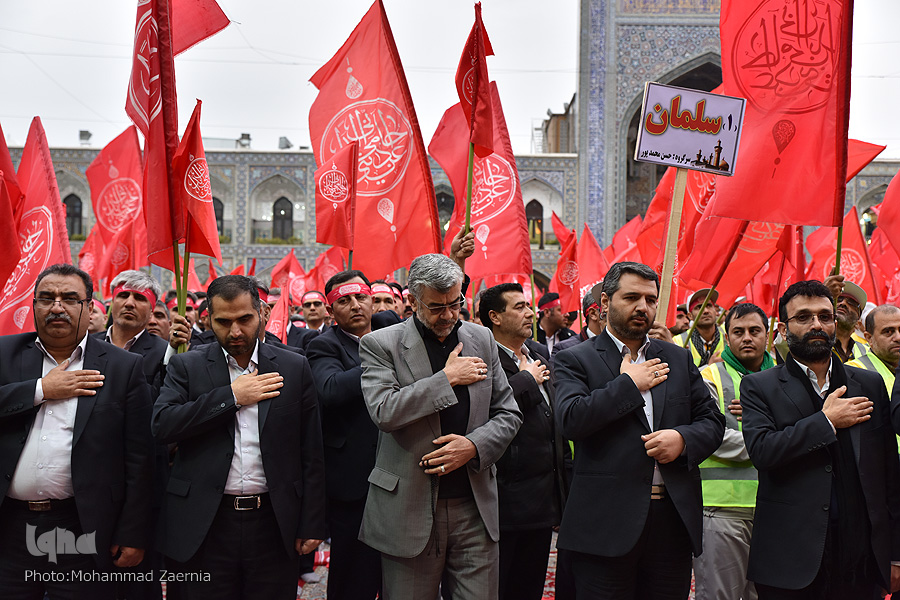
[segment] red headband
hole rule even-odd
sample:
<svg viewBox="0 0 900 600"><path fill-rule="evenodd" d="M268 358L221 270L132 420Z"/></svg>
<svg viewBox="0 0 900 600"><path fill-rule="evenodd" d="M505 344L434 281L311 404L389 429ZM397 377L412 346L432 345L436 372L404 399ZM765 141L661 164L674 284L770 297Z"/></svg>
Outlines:
<svg viewBox="0 0 900 600"><path fill-rule="evenodd" d="M170 301L165 304L170 310L177 309L177 297L170 299ZM195 309L198 307L190 297L186 297L186 306Z"/></svg>
<svg viewBox="0 0 900 600"><path fill-rule="evenodd" d="M409 296L410 292L408 288L403 290L402 291L402 297L405 299Z"/></svg>
<svg viewBox="0 0 900 600"><path fill-rule="evenodd" d="M380 293L388 293L394 296L394 287L385 284L377 283L371 286L371 291L373 294Z"/></svg>
<svg viewBox="0 0 900 600"><path fill-rule="evenodd" d="M303 294L301 298L301 305L308 298L306 297L311 297L313 300L318 299L322 301L323 303L326 302L326 298L319 292L315 291L311 291Z"/></svg>
<svg viewBox="0 0 900 600"><path fill-rule="evenodd" d="M552 309L556 307L561 306L561 301L557 298L546 303L538 306L539 310Z"/></svg>
<svg viewBox="0 0 900 600"><path fill-rule="evenodd" d="M258 292L260 300L264 303L268 303L268 295L262 288L258 288Z"/></svg>
<svg viewBox="0 0 900 600"><path fill-rule="evenodd" d="M347 283L334 288L327 296L328 305L333 305L338 299L344 296L354 294L364 294L371 297L372 292L370 288L363 283Z"/></svg>
<svg viewBox="0 0 900 600"><path fill-rule="evenodd" d="M597 303L595 302L591 304L586 308L589 310L592 308L594 308L598 310L600 310L600 309Z"/></svg>
<svg viewBox="0 0 900 600"><path fill-rule="evenodd" d="M155 307L157 300L157 298L150 289L140 290L121 284L112 290L112 295L114 299L119 293L128 292L143 295L150 303L151 307Z"/></svg>
<svg viewBox="0 0 900 600"><path fill-rule="evenodd" d="M94 299L93 300L93 304L105 315L107 314L107 310L105 306L100 300Z"/></svg>

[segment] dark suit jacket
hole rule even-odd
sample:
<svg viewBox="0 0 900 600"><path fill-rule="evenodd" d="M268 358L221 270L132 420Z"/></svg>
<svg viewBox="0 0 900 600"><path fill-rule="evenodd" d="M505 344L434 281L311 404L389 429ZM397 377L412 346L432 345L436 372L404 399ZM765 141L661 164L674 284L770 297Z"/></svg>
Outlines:
<svg viewBox="0 0 900 600"><path fill-rule="evenodd" d="M74 426L71 469L76 505L81 526L85 532L96 531L97 562L102 568L112 567L108 548L113 544L146 549L151 523L151 482L153 450L149 427L151 404L143 374L141 357L88 336L84 361L84 370L97 370L105 375L104 383L96 395L78 397ZM32 427L37 410L33 403L36 383L42 375L43 354L35 344L36 332L0 337L0 433L0 504L6 495L28 434Z"/></svg>
<svg viewBox="0 0 900 600"><path fill-rule="evenodd" d="M579 334L571 336L555 344L552 353L552 357L555 357L561 351L569 348L589 339L587 336L587 327L585 327Z"/></svg>
<svg viewBox="0 0 900 600"><path fill-rule="evenodd" d="M128 351L143 356L143 371L147 382L153 390L153 394L157 393L164 377L165 368L163 364L163 359L167 349L168 343L152 333L145 331ZM100 341L106 341L106 330L92 335L96 339Z"/></svg>
<svg viewBox="0 0 900 600"><path fill-rule="evenodd" d="M643 410L644 400L630 377L620 374L621 356L608 332L557 354L554 362L557 400L557 422L563 435L575 442L574 476L559 535L559 548L609 557L622 556L634 547L644 528L651 501L650 494L655 461L647 456L641 436L651 432ZM668 464L658 464L666 489L689 533L694 556L701 554L702 516L701 482L698 465L717 449L723 439L725 419L713 401L688 351L671 344L650 339L646 359L661 358L671 368L667 380L651 389L653 405L653 430L676 429L684 438L685 450L682 456Z"/></svg>
<svg viewBox="0 0 900 600"><path fill-rule="evenodd" d="M824 549L832 492L832 459L827 447L838 440L823 411L814 405L803 383L789 372L784 364L746 377L741 382L742 426L747 449L760 476L747 579L774 587L800 589L810 584L818 573ZM890 424L889 401L882 378L878 374L842 365L834 359L832 369L843 368L847 376L847 397L866 396L875 404L872 418L849 429L870 521L872 550L882 576L889 583L890 560L900 560L900 468L897 457L897 444Z"/></svg>
<svg viewBox="0 0 900 600"><path fill-rule="evenodd" d="M558 340L561 341L569 338L576 335L574 331L568 328L563 327L558 332ZM546 345L547 335L545 331L538 324L537 330L538 342L542 344Z"/></svg>
<svg viewBox="0 0 900 600"><path fill-rule="evenodd" d="M169 480L164 505L161 550L176 561L184 562L194 555L208 532L222 497L233 454L236 407L225 356L220 344L214 343L204 349L173 356L168 365L165 383L153 410L152 430L159 442L177 442L179 447ZM259 373L279 372L285 379L279 396L259 403L260 446L269 495L286 552L293 553L295 539L325 539L325 497L321 434L316 396L308 363L303 356L263 344L259 344Z"/></svg>
<svg viewBox="0 0 900 600"><path fill-rule="evenodd" d="M305 352L310 342L319 334L317 330L296 326L292 324L289 328L286 340L287 345L299 348Z"/></svg>
<svg viewBox="0 0 900 600"><path fill-rule="evenodd" d="M568 489L564 460L570 456L569 447L556 429L553 412L557 410L553 382L549 381L540 386L528 371L520 371L517 361L501 348L498 348L498 355L523 418L522 425L497 464L497 475L500 525L501 531L516 531L550 527L559 525ZM527 339L525 343L533 357L550 366L546 346ZM542 386L550 400L549 405L541 392Z"/></svg>
<svg viewBox="0 0 900 600"><path fill-rule="evenodd" d="M359 354L359 343L334 325L311 341L306 352L314 377L322 419L323 438L325 449L326 483L329 498L345 501L365 499L368 490L368 477L374 466L378 430L369 415L363 396L361 384L362 369Z"/></svg>

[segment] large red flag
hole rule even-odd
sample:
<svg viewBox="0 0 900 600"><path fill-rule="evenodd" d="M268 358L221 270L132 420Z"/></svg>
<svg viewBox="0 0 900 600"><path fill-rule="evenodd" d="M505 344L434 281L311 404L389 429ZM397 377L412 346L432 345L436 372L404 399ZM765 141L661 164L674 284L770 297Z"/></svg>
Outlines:
<svg viewBox="0 0 900 600"><path fill-rule="evenodd" d="M315 261L314 267L307 272L305 285L307 290L316 290L324 292L326 282L333 276L344 269L344 249L334 246L319 255Z"/></svg>
<svg viewBox="0 0 900 600"><path fill-rule="evenodd" d="M2 128L0 128L0 177L5 183L12 208L13 214L17 222L22 210L24 198L16 176L16 172L6 143Z"/></svg>
<svg viewBox="0 0 900 600"><path fill-rule="evenodd" d="M104 147L85 172L90 186L92 202L98 232L104 244L108 245L117 232L126 224L135 219L140 219L143 227L142 208L142 160L136 128L131 126Z"/></svg>
<svg viewBox="0 0 900 600"><path fill-rule="evenodd" d="M892 279L894 274L900 271L900 257L888 240L887 235L882 228L877 227L872 234L868 248L870 257L873 263L877 266L888 281Z"/></svg>
<svg viewBox="0 0 900 600"><path fill-rule="evenodd" d="M476 251L466 262L466 272L473 280L494 274L519 274L530 275L532 271L531 249L520 184L515 160L495 81L491 82L490 89L493 98L494 118L493 154L475 158L473 171L471 228L475 231ZM429 145L429 153L439 163L451 182L457 201L444 238L445 250L449 251L453 239L464 225L466 212L467 156L465 139L468 134L468 126L459 103L446 111Z"/></svg>
<svg viewBox="0 0 900 600"><path fill-rule="evenodd" d="M579 287L577 296L579 303L586 293L603 280L610 266L604 254L589 227L585 224L580 240L578 241L576 254L579 274Z"/></svg>
<svg viewBox="0 0 900 600"><path fill-rule="evenodd" d="M641 229L642 225L642 219L640 215L637 215L620 228L613 236L612 242L602 251L607 262L613 261L616 256L628 251L636 244L637 236Z"/></svg>
<svg viewBox="0 0 900 600"><path fill-rule="evenodd" d="M144 214L147 225L148 250L151 262L165 266L172 264L172 244L184 239L184 210L180 203L180 196L174 192L176 183L171 175L171 164L178 146L176 93L170 22L169 4L167 0L147 0L138 4L135 33L133 63L125 111L145 137L143 191Z"/></svg>
<svg viewBox="0 0 900 600"><path fill-rule="evenodd" d="M0 173L0 281L5 281L15 269L21 257L15 216L13 206L6 183Z"/></svg>
<svg viewBox="0 0 900 600"><path fill-rule="evenodd" d="M104 251L104 244L101 236L99 224L95 223L88 235L78 254L78 267L89 274L96 283L99 284L99 274L98 270ZM102 290L101 286L97 285L96 287Z"/></svg>
<svg viewBox="0 0 900 600"><path fill-rule="evenodd" d="M852 3L839 0L823 0L785 4L766 0L727 0L722 2L720 29L724 90L727 95L745 97L748 101L740 144L740 159L734 177L723 177L718 183L719 193L711 206L714 215L751 220L792 224L838 226L842 218L847 168L847 133L849 116Z"/></svg>
<svg viewBox="0 0 900 600"><path fill-rule="evenodd" d="M170 0L170 8L172 27L172 45L173 55L177 55L225 28L229 24L229 20L215 0Z"/></svg>
<svg viewBox="0 0 900 600"><path fill-rule="evenodd" d="M877 227L882 230L898 254L900 254L900 175L895 174L887 188L882 203L879 205Z"/></svg>
<svg viewBox="0 0 900 600"><path fill-rule="evenodd" d="M97 276L106 281L106 286L96 286L102 290L105 298L107 289L118 274L126 270L138 269L149 264L147 258L145 229L137 219L133 219L121 227L106 246L97 269Z"/></svg>
<svg viewBox="0 0 900 600"><path fill-rule="evenodd" d="M205 156L199 124L202 101L198 100L172 163L173 175L176 183L175 194L180 199L176 202L184 207L187 213L186 226L186 241L185 252L213 256L221 263L222 259L215 213L213 205L208 166Z"/></svg>
<svg viewBox="0 0 900 600"><path fill-rule="evenodd" d="M367 234L355 240L354 266L366 273L387 273L407 265L418 255L440 251L439 224L430 167L407 83L381 0L376 0L341 48L310 80L320 91L310 110L310 132L317 163L322 166L339 150L355 140L360 146L357 185L357 221L365 224Z"/></svg>
<svg viewBox="0 0 900 600"><path fill-rule="evenodd" d="M485 157L494 151L494 142L498 141L495 135L493 121L495 110L491 105L493 100L487 69L486 56L493 55L493 50L481 17L481 2L476 2L475 7L475 21L468 37L460 59L456 75L456 87L469 133L468 139L474 146L475 153L480 157Z"/></svg>
<svg viewBox="0 0 900 600"><path fill-rule="evenodd" d="M662 246L668 222L668 216L673 194L675 174L675 169L667 169L657 185L653 197L643 218L640 229L637 234L636 241L642 262L652 267L658 271L661 271Z"/></svg>
<svg viewBox="0 0 900 600"><path fill-rule="evenodd" d="M554 211L551 216L551 222L554 234L560 245L560 251L567 246L570 242L576 238L575 230L567 228L562 221Z"/></svg>
<svg viewBox="0 0 900 600"><path fill-rule="evenodd" d="M333 155L330 159L315 171L316 242L353 249L354 235L354 220L356 204L356 192L357 180L355 175L358 170L358 143L353 141Z"/></svg>
<svg viewBox="0 0 900 600"><path fill-rule="evenodd" d="M11 276L6 280L0 299L0 336L34 330L31 315L34 284L40 272L52 264L61 263L72 263L65 221L65 213L60 197L47 139L39 118L35 117L31 124L17 174L18 181L25 196L25 200L17 224L20 258Z"/></svg>
<svg viewBox="0 0 900 600"><path fill-rule="evenodd" d="M562 311L569 312L580 308L581 297L579 299L580 273L577 254L578 243L574 236L562 250L557 261L557 268L550 282L549 290L559 294Z"/></svg>
<svg viewBox="0 0 900 600"><path fill-rule="evenodd" d="M718 282L710 281L709 284L716 283L716 288L719 293L719 306L729 307L739 296L743 295L746 287L767 263L776 262L781 259L773 259L786 229L783 225L771 223L750 222L746 227L735 250L724 272ZM777 270L769 279L773 281L777 279Z"/></svg>
<svg viewBox="0 0 900 600"><path fill-rule="evenodd" d="M285 343L290 323L290 305L289 294L283 292L271 311L266 326L266 331L270 332L277 336L282 343Z"/></svg>
<svg viewBox="0 0 900 600"><path fill-rule="evenodd" d="M864 289L871 302L880 303L880 285L876 282L868 252L868 247L862 234L857 210L854 205L848 212L843 221L843 231L840 272L846 279L855 283ZM831 274L836 261L837 229L824 227L810 234L808 245L812 258L806 276L822 281Z"/></svg>
<svg viewBox="0 0 900 600"><path fill-rule="evenodd" d="M292 295L298 303L306 288L306 273L295 256L294 249L290 249L292 250L280 261L273 268L271 272L271 288L280 288L282 291L282 295Z"/></svg>

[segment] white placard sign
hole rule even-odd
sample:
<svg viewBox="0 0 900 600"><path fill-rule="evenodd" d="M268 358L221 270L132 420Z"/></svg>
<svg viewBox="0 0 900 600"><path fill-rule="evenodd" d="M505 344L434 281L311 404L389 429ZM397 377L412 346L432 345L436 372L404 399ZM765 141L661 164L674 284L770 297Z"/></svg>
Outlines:
<svg viewBox="0 0 900 600"><path fill-rule="evenodd" d="M635 160L729 176L734 174L746 99L715 94L689 89L649 82L645 87L642 112L635 152Z"/></svg>

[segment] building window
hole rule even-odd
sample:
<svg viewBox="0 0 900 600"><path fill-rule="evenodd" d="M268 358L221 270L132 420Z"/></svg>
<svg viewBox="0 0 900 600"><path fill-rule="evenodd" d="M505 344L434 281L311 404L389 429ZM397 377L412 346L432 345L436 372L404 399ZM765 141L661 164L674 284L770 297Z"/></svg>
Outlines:
<svg viewBox="0 0 900 600"><path fill-rule="evenodd" d="M436 188L436 196L438 216L440 225L442 231L446 231L450 219L454 209L454 198L452 192L443 186Z"/></svg>
<svg viewBox="0 0 900 600"><path fill-rule="evenodd" d="M531 244L538 244L539 249L544 249L543 218L543 206L538 200L532 200L526 205L525 209L528 226L530 241Z"/></svg>
<svg viewBox="0 0 900 600"><path fill-rule="evenodd" d="M224 206L221 200L213 196L213 205L216 221L218 233L219 237L224 235Z"/></svg>
<svg viewBox="0 0 900 600"><path fill-rule="evenodd" d="M272 229L272 237L283 240L290 240L293 236L293 207L291 202L285 197L281 197L273 204Z"/></svg>
<svg viewBox="0 0 900 600"><path fill-rule="evenodd" d="M69 194L63 201L66 212L66 225L69 237L82 235L82 202L80 198L73 194Z"/></svg>

